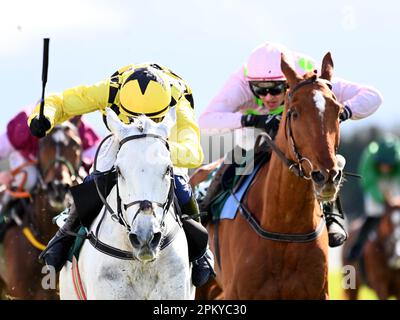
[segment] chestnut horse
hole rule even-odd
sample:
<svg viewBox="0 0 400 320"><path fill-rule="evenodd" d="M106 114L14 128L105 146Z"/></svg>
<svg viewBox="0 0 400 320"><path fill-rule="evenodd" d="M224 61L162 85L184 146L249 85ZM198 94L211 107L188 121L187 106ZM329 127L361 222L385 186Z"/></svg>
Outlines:
<svg viewBox="0 0 400 320"><path fill-rule="evenodd" d="M29 199L24 199L21 208L23 212L20 218L16 213L12 217L15 223L11 225L5 234L3 245L3 254L5 269L1 282L6 284L6 293L8 297L16 299L59 299L58 290L53 285L58 283L44 277L52 275L44 270L44 266L38 261L38 256L45 246L56 232L58 228L51 220L71 203L72 199L68 190L71 185L78 183L80 178L78 172L81 166L81 141L77 128L71 123L67 122L62 125L55 127L51 133L39 141L39 148L37 168L39 175L39 180L36 188L32 191Z"/></svg>
<svg viewBox="0 0 400 320"><path fill-rule="evenodd" d="M222 289L225 299L328 299L328 239L324 220L319 201L333 201L336 197L341 184L342 173L337 164L336 153L339 143L339 114L343 109L331 90L330 82L333 71L333 63L329 52L323 59L320 79L314 74L300 76L282 55L281 67L291 89L285 100L285 107L275 143L264 133L265 138L273 150L270 161L260 169L253 181L233 220L220 220L218 229L212 224L208 225L210 245L216 257L217 282ZM217 295L215 285L208 283ZM214 243L218 243L217 251Z"/></svg>
<svg viewBox="0 0 400 320"><path fill-rule="evenodd" d="M380 220L376 230L372 237L366 241L361 257L363 266L360 263L360 261L350 262L343 258L343 265L354 265L356 272L355 287L345 289L345 295L347 299L356 300L361 284L366 284L375 291L379 299L387 299L392 296L400 300L400 199L385 201L385 213ZM352 228L350 232L349 242L345 246L343 252L346 253L358 228Z"/></svg>

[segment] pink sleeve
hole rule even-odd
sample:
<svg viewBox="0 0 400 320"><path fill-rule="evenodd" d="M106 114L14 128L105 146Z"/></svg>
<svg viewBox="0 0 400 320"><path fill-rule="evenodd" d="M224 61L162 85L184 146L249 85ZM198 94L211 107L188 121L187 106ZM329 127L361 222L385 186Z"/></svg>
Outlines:
<svg viewBox="0 0 400 320"><path fill-rule="evenodd" d="M379 107L382 103L382 97L379 91L371 86L362 85L342 79L338 78L333 78L332 80L333 90L338 100L343 104L349 107L352 112L352 119L355 120L361 119L369 116L375 112Z"/></svg>
<svg viewBox="0 0 400 320"><path fill-rule="evenodd" d="M82 119L81 120L79 126L79 132L82 142L82 146L84 151L85 150L90 149L98 143L100 139L99 137L90 125Z"/></svg>
<svg viewBox="0 0 400 320"><path fill-rule="evenodd" d="M236 129L241 127L241 118L242 114L239 110L241 106L248 104L250 108L250 104L253 108L255 104L252 100L253 95L244 76L244 71L242 66L239 71L233 74L218 93L211 101L199 117L199 126L203 133L211 132L213 133Z"/></svg>

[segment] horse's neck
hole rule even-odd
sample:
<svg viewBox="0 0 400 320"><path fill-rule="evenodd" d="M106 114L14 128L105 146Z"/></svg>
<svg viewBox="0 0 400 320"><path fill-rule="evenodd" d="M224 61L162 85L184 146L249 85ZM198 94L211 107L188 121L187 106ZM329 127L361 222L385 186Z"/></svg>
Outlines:
<svg viewBox="0 0 400 320"><path fill-rule="evenodd" d="M315 229L319 221L320 207L315 199L312 184L309 180L305 180L294 175L277 155L273 152L269 165L268 172L260 178L259 185L255 186L255 190L262 190L262 192L256 192L256 199L253 199L259 208L262 208L261 214L258 218L264 228L275 232L298 233L310 232L311 229ZM277 144L281 150L285 152L288 158L288 147L282 140Z"/></svg>

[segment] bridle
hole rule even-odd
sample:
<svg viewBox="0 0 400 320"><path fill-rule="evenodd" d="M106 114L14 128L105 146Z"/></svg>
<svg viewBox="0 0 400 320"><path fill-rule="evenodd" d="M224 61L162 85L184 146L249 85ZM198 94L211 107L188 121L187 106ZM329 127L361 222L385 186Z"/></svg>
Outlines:
<svg viewBox="0 0 400 320"><path fill-rule="evenodd" d="M55 145L56 148L54 160L53 158L42 171L42 168L40 171L41 176L41 180L44 181L50 169L52 169L54 165L59 164L63 165L67 168L71 178L72 182L76 182L79 175L78 173L82 163L82 151L80 154L80 158L78 164L79 165L75 168L71 161L70 161L60 154L61 146L60 148L61 142L56 142ZM79 143L73 138L71 138L71 141L75 142L79 147ZM39 168L41 168L40 164L39 163Z"/></svg>
<svg viewBox="0 0 400 320"><path fill-rule="evenodd" d="M115 170L117 175L116 187L117 197L117 211L115 212L108 203L98 186L96 175L94 173L96 187L99 195L107 211L110 212L111 218L125 227L128 233L130 232L130 226L123 215L122 208L126 211L129 208L135 205L140 205L134 216L132 223L133 223L139 214L139 213L148 208L152 208L152 203L163 209L162 218L160 222L161 227L165 227L165 219L166 215L169 210L174 198L174 175L172 165L168 169L170 181L170 186L166 200L162 203L148 200L148 199L133 201L127 204L123 204L120 196L118 178L121 176L119 168L113 168L109 171ZM169 144L164 138L159 135L149 133L145 134L132 135L120 140L118 152L124 144L130 141L150 137L158 139L162 141L169 151ZM98 155L102 145L108 139L114 135L111 134L104 138L104 139L99 146L95 157L94 166L94 172L100 173L96 168ZM153 209L151 214L155 216Z"/></svg>
<svg viewBox="0 0 400 320"><path fill-rule="evenodd" d="M98 148L95 156L93 173L95 185L99 196L104 206L103 214L96 228L95 233L86 231L86 235L82 237L89 239L90 244L99 251L116 258L126 260L131 260L136 259L132 252L119 249L111 246L99 240L99 234L100 226L107 212L109 212L112 220L119 223L125 228L128 234L131 229L124 216L122 210L123 207L125 211L130 207L138 204L139 207L134 216L132 223L142 211L151 207L154 202L159 207L163 208L163 214L160 223L162 229L165 229L165 218L174 200L174 176L172 166L168 168L168 173L170 177L170 188L165 202L161 203L147 200L137 200L127 204L123 204L120 196L118 178L121 175L118 168L112 167L109 171L101 172L97 170L97 161L99 153L104 142L114 135L110 134L103 139ZM98 182L98 177L104 174L108 174L113 172L117 173L116 174L117 208L116 213L110 206L100 189ZM175 217L176 223L172 229L165 233L160 242L160 250L165 249L168 245L172 243L181 227L180 220L175 212ZM152 137L161 140L169 151L169 145L167 141L159 135L153 134L140 134L127 137L120 141L118 152L122 145L129 141L148 137ZM155 217L155 211L151 212Z"/></svg>
<svg viewBox="0 0 400 320"><path fill-rule="evenodd" d="M313 170L313 166L310 160L306 157L302 156L296 145L295 139L293 134L292 125L293 114L295 113L295 110L290 107L286 114L285 123L285 135L286 139L290 142L291 148L295 156L296 160L289 159L276 145L272 138L270 137L268 133L264 132L260 133L260 138L264 138L268 144L289 169L292 172L297 176L303 178L307 180L311 180L311 173ZM314 84L318 82L322 82L326 84L332 90L332 84L327 80L323 79L319 79L315 76L310 78L302 81L297 84L288 94L288 103L292 100L294 93L300 88L307 85ZM307 175L306 171L304 170L303 163L308 163L311 172Z"/></svg>

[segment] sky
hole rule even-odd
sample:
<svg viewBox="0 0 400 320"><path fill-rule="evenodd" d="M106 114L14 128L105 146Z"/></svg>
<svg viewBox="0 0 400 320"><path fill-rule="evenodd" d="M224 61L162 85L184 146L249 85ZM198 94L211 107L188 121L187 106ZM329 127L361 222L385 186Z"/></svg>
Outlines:
<svg viewBox="0 0 400 320"><path fill-rule="evenodd" d="M186 80L193 89L197 117L230 75L244 63L252 49L266 41L280 42L293 50L303 52L320 61L327 51L331 51L335 67L334 74L351 81L372 85L382 93L384 102L378 111L366 119L342 123L342 131L344 135L375 125L385 129L395 127L400 118L400 105L398 101L398 84L400 48L400 5L395 1L348 0L328 1L306 0L298 1L242 0L172 0L168 1L104 0L37 0L33 1L17 0L0 0L0 90L2 101L0 108L0 128L4 131L9 119L25 106L37 102L41 96L41 81L43 46L43 37L50 37L49 71L46 93L58 92L80 84L92 84L107 77L126 64L153 61L165 65ZM97 111L87 117L100 134L106 134L100 115Z"/></svg>

